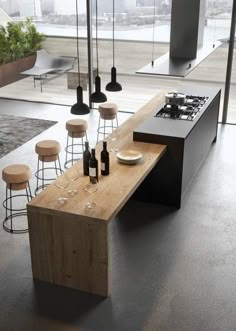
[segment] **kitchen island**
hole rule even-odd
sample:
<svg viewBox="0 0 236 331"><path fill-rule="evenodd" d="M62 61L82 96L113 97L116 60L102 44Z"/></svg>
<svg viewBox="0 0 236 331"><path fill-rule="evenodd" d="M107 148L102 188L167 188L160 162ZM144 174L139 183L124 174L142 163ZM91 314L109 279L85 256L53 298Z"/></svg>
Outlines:
<svg viewBox="0 0 236 331"><path fill-rule="evenodd" d="M108 149L115 148L119 150L130 149L140 151L143 155L142 161L135 165L125 165L117 162L116 153L110 153L111 175L99 178L98 189L95 193L89 194L84 189L90 178L81 175L77 180L70 182L69 186L64 189L60 189L52 184L31 201L27 206L32 267L33 277L38 280L85 291L107 297L111 292L110 282L111 274L110 248L112 243L109 236L110 230L110 222L128 200L142 182L164 155L166 151L166 145L138 142L133 142L133 130L140 124L155 110L157 105L164 99L165 91L154 98L113 132L111 136L116 135L117 141L108 140ZM78 194L69 198L67 203L58 205L58 198L66 195L68 190L78 189ZM82 159L67 172L70 178L69 172L73 170L76 166L82 175ZM86 202L96 202L95 208L89 210L86 206ZM98 158L101 150L101 144L97 144L96 149Z"/></svg>

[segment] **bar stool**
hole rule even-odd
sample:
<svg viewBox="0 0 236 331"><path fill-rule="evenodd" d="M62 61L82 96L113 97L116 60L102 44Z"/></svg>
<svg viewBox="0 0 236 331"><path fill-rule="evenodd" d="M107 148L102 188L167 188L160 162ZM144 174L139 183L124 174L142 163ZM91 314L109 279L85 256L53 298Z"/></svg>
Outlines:
<svg viewBox="0 0 236 331"><path fill-rule="evenodd" d="M99 116L99 120L97 132L97 143L99 139L99 135L102 134L104 139L107 134L112 133L113 129L117 128L118 126L118 116L117 118L118 106L116 105L117 104L105 102L107 103L100 104L98 109L100 114ZM106 123L107 119L108 120L112 122L108 125ZM116 119L116 125L113 124L113 120ZM101 118L103 121L103 125L101 125Z"/></svg>
<svg viewBox="0 0 236 331"><path fill-rule="evenodd" d="M54 140L45 140L38 142L35 147L35 150L38 155L37 171L36 171L35 175L37 179L36 189L35 190L35 195L37 195L38 194L40 190L44 190L50 183L45 183L45 181L51 181L55 180L57 176L63 173L61 166L60 160L59 153L61 149L60 143ZM45 172L49 173L50 169L54 171L56 176L53 178L45 178ZM45 163L49 163L50 162L54 162L54 166L49 167L45 167ZM41 168L40 165L40 161L41 163Z"/></svg>
<svg viewBox="0 0 236 331"><path fill-rule="evenodd" d="M13 227L13 218L19 216L27 215L26 207L24 208L13 208L13 201L15 201L14 204L16 207L16 198L21 197L26 197L28 202L33 198L30 187L29 180L32 176L31 169L27 165L21 164L14 164L4 168L2 171L2 178L6 183L6 198L3 202L3 206L6 212L4 221L3 222L3 227L7 232L14 233L26 233L28 230L28 228L22 229L18 229ZM25 190L25 194L18 194L12 195L12 191L19 191L21 190ZM8 222L10 219L10 228Z"/></svg>
<svg viewBox="0 0 236 331"><path fill-rule="evenodd" d="M73 165L74 161L78 161L79 159L78 154L82 156L84 149L84 138L85 136L87 141L88 140L87 135L87 130L88 126L87 121L80 119L71 119L73 120L68 120L66 123L67 135L67 144L65 149L66 155L64 167L68 168L70 164ZM74 140L75 138L79 138L80 142L75 143ZM68 159L70 154L72 159Z"/></svg>

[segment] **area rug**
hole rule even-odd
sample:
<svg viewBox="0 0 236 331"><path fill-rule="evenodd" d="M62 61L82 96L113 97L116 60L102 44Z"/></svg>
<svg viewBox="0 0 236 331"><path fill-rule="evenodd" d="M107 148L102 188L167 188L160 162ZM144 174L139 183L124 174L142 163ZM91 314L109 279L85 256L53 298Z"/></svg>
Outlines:
<svg viewBox="0 0 236 331"><path fill-rule="evenodd" d="M21 117L5 115L0 115L0 158L1 158L12 151L25 143L31 139L44 131L57 123L58 122Z"/></svg>

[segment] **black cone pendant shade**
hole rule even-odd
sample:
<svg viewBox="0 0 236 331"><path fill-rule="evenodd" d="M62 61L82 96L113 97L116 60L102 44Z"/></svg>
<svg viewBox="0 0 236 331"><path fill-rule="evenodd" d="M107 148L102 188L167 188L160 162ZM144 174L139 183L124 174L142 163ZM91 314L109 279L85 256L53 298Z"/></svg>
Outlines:
<svg viewBox="0 0 236 331"><path fill-rule="evenodd" d="M79 45L78 26L78 0L76 0L76 22L77 46L77 52L78 70L78 76L79 84L77 87L77 102L73 105L71 109L71 113L75 115L85 115L91 112L88 105L84 103L83 102L83 90L81 86L80 85L80 68L79 49Z"/></svg>
<svg viewBox="0 0 236 331"><path fill-rule="evenodd" d="M95 92L91 94L90 99L91 102L96 103L101 103L107 101L107 99L106 95L102 92L101 91L101 80L99 76L97 75L95 78Z"/></svg>
<svg viewBox="0 0 236 331"><path fill-rule="evenodd" d="M106 85L106 90L109 91L113 92L117 92L122 90L122 88L121 84L118 83L116 79L117 79L116 70L115 66L114 68L113 66L111 69L111 82Z"/></svg>
<svg viewBox="0 0 236 331"><path fill-rule="evenodd" d="M77 89L77 103L74 104L71 109L71 113L75 115L85 115L91 112L90 111L88 104L83 103L83 90L81 86L78 86Z"/></svg>
<svg viewBox="0 0 236 331"><path fill-rule="evenodd" d="M107 99L106 95L102 92L101 91L101 79L99 75L99 69L98 50L98 7L97 0L96 1L96 49L97 67L97 75L95 78L95 92L90 95L90 101L93 103L99 103L107 101Z"/></svg>
<svg viewBox="0 0 236 331"><path fill-rule="evenodd" d="M117 81L117 72L115 66L115 41L114 34L115 30L114 26L115 18L115 1L113 0L113 40L112 38L113 46L113 66L111 69L111 82L106 85L106 90L109 91L113 92L117 92L122 90L122 86Z"/></svg>

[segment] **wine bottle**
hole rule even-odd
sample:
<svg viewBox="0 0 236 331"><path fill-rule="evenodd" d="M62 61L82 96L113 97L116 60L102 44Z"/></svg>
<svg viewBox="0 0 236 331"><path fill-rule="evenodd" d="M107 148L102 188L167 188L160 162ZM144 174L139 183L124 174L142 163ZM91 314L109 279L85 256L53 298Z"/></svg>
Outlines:
<svg viewBox="0 0 236 331"><path fill-rule="evenodd" d="M109 175L110 170L109 161L109 152L107 150L107 142L105 141L103 141L103 150L101 152L101 173L104 177L105 176Z"/></svg>
<svg viewBox="0 0 236 331"><path fill-rule="evenodd" d="M98 162L95 155L95 149L93 149L95 148L91 149L91 157L89 161L89 170L90 182L93 183L96 181L98 181Z"/></svg>
<svg viewBox="0 0 236 331"><path fill-rule="evenodd" d="M83 172L85 176L89 176L89 161L91 157L91 154L89 150L89 143L87 140L85 143L85 149L83 153Z"/></svg>

